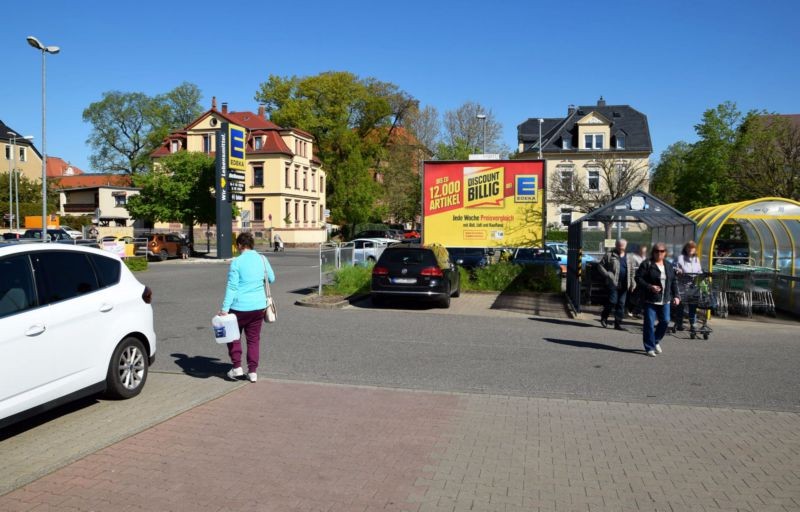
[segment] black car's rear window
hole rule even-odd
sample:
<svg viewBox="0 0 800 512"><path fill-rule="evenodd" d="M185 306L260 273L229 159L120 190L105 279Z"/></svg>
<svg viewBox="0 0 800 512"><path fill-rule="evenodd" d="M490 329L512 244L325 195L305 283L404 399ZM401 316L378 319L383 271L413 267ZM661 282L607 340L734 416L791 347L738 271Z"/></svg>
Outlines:
<svg viewBox="0 0 800 512"><path fill-rule="evenodd" d="M432 266L437 264L435 256L432 251L425 249L401 248L397 249L385 250L380 259L380 264L394 264L417 265L427 265Z"/></svg>

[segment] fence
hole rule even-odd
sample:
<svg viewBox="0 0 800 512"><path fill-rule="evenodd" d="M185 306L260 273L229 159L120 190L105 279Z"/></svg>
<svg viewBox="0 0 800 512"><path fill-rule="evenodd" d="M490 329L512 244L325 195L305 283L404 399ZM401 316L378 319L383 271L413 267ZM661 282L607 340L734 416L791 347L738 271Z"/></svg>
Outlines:
<svg viewBox="0 0 800 512"><path fill-rule="evenodd" d="M360 265L365 266L376 262L389 244L382 242L361 240L356 242L348 242L339 244L333 243L324 243L319 246L319 279L318 292L321 296L323 285L328 284L336 271L344 267Z"/></svg>

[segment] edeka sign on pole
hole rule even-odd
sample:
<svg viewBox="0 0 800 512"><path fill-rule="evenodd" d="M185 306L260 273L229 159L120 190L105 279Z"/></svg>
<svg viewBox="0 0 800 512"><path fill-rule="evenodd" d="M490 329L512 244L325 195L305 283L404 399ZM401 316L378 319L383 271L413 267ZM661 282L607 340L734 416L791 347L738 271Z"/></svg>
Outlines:
<svg viewBox="0 0 800 512"><path fill-rule="evenodd" d="M425 162L423 169L423 243L428 244L437 243L449 247L508 247L531 246L542 244L546 216L544 192L545 174L544 160L521 161L490 161Z"/></svg>
<svg viewBox="0 0 800 512"><path fill-rule="evenodd" d="M217 257L223 259L232 257L233 234L232 229L232 208L230 203L233 199L230 184L231 180L238 181L245 171L245 152L246 130L239 126L223 122L216 136L216 168L215 183L216 199Z"/></svg>

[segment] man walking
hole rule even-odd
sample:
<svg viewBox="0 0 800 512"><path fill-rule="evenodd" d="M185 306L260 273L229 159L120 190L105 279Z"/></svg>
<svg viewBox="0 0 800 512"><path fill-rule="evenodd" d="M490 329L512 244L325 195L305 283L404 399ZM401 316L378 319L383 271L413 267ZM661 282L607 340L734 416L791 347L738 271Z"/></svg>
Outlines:
<svg viewBox="0 0 800 512"><path fill-rule="evenodd" d="M608 300L602 311L600 322L603 327L607 327L609 316L613 308L614 318L614 329L622 331L626 331L622 324L628 289L628 267L626 255L627 241L619 238L615 243L615 249L605 254L597 268L606 281L608 292Z"/></svg>

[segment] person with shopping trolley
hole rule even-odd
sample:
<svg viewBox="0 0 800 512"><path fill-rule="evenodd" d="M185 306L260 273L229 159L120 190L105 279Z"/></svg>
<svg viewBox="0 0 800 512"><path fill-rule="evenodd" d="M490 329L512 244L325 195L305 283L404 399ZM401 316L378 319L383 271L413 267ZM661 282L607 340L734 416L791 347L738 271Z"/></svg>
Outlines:
<svg viewBox="0 0 800 512"><path fill-rule="evenodd" d="M696 242L690 241L684 245L681 253L678 257L675 264L675 268L679 285L685 289L693 283L693 278L703 273L700 261L697 255ZM697 303L688 302L687 303L676 306L674 323L677 331L684 330L683 322L685 311L683 310L688 310L689 329L694 332L696 328L697 312Z"/></svg>

